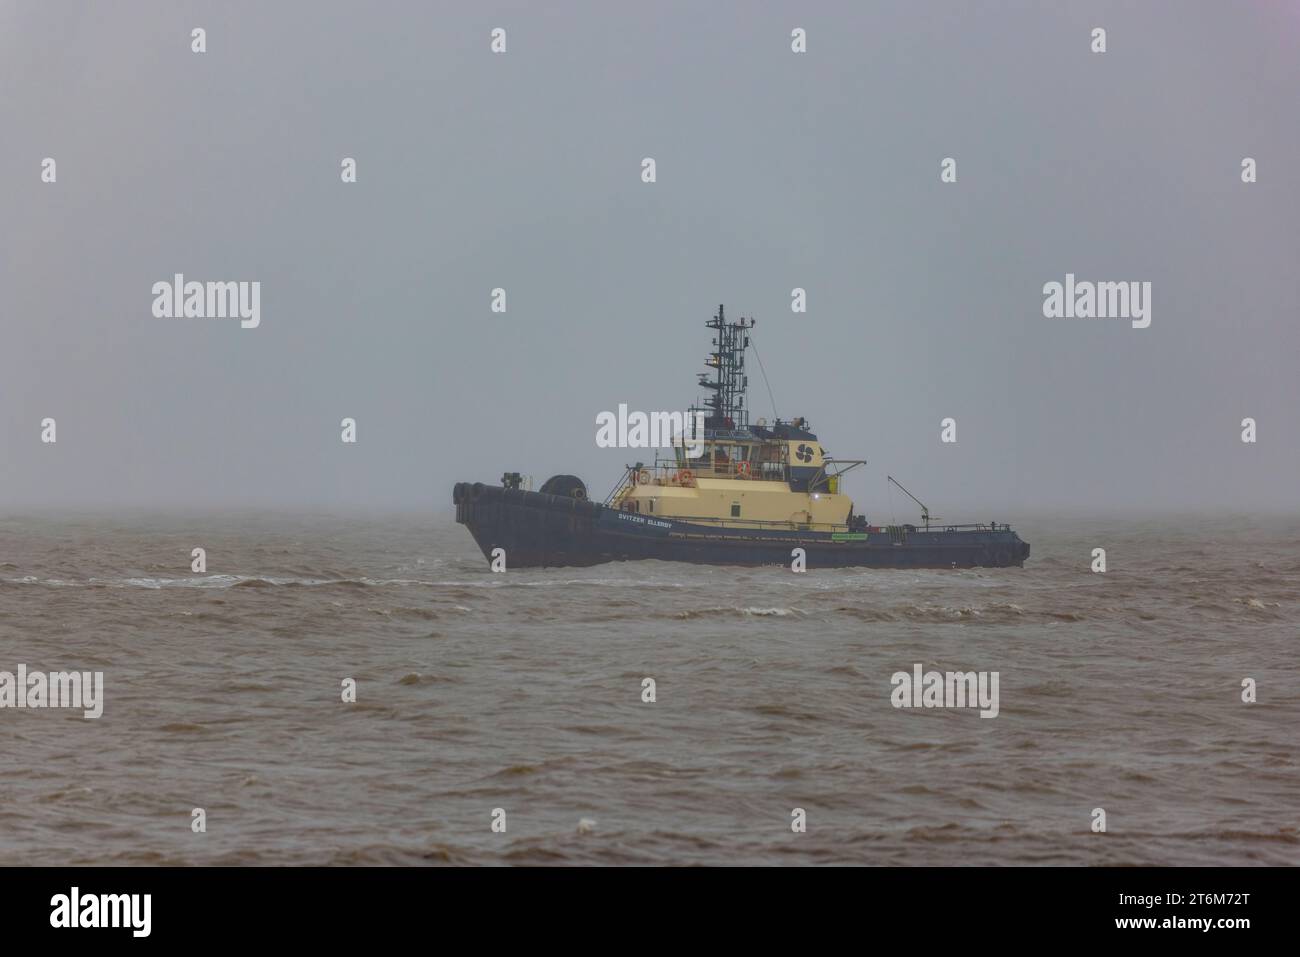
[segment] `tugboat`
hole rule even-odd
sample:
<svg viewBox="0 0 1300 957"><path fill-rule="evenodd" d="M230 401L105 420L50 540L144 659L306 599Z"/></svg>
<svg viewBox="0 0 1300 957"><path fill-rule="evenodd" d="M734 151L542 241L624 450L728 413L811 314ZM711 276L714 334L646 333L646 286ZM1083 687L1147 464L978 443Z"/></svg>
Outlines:
<svg viewBox="0 0 1300 957"><path fill-rule="evenodd" d="M745 400L745 356L754 319L726 320L723 306L705 325L716 334L699 385L711 394L688 412L697 429L679 433L652 465L630 464L603 504L590 500L585 483L571 474L550 477L537 492L526 489L521 473L505 473L501 485L456 483L453 493L457 522L465 524L489 562L503 556L509 568L587 566L613 561L650 559L724 565L786 565L801 559L807 569L834 567L927 568L1022 567L1031 549L1007 524L943 524L931 519L928 508L893 478L888 480L921 507L921 524L875 526L854 510L853 502L841 492L842 476L865 461L831 457L804 418L749 424Z"/></svg>

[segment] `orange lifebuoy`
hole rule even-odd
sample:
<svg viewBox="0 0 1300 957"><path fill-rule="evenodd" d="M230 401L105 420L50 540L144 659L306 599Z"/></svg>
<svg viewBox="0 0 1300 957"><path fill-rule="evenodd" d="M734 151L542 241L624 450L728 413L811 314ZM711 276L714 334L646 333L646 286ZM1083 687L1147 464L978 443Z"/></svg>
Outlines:
<svg viewBox="0 0 1300 957"><path fill-rule="evenodd" d="M737 463L736 468L737 473L740 477L747 478L750 476L751 468L749 461L741 461Z"/></svg>
<svg viewBox="0 0 1300 957"><path fill-rule="evenodd" d="M636 473L636 484L647 485L650 483L650 475L648 470L643 469Z"/></svg>
<svg viewBox="0 0 1300 957"><path fill-rule="evenodd" d="M678 472L677 478L680 485L689 486L694 478L693 473L689 470L682 470Z"/></svg>

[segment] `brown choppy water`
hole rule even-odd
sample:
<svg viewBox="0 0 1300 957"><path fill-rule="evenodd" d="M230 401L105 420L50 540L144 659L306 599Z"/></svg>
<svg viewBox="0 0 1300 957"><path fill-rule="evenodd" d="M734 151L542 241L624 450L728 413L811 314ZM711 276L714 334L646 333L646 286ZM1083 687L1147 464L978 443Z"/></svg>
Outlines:
<svg viewBox="0 0 1300 957"><path fill-rule="evenodd" d="M1018 526L1035 550L1027 568L946 572L708 568L650 562L491 574L465 531L445 517L230 516L185 518L23 517L0 520L0 670L103 670L104 717L85 721L79 711L0 710L6 769L0 777L0 864L446 864L1300 864L1300 665L1300 520L1029 521ZM920 661L927 669L1000 672L1000 716L982 720L975 711L893 709L889 676ZM1109 572L1090 573L1090 550L1107 548ZM207 549L208 573L189 572L192 547ZM791 833L791 808L807 809L808 833ZM1258 681L1258 704L1240 702L1242 678ZM190 832L191 808L207 809L207 833ZM1106 809L1108 834L1091 834L1092 808ZM357 679L358 703L339 700L344 677ZM641 703L641 680L655 678L658 701ZM507 811L507 834L490 832L495 807Z"/></svg>

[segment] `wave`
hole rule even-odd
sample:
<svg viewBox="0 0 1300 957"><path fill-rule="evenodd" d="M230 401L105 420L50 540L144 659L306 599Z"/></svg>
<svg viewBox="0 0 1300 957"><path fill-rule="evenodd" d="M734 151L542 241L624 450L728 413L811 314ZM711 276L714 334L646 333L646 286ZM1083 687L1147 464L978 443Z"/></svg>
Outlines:
<svg viewBox="0 0 1300 957"><path fill-rule="evenodd" d="M688 583L648 580L594 579L550 579L535 581L506 580L500 576L475 580L433 580L409 578L373 578L368 576L323 578L319 577L215 574L196 575L181 577L159 577L137 576L118 578L93 577L82 580L37 577L33 575L0 579L3 584L61 587L107 587L157 589L170 588L207 588L212 589L282 587L383 587L406 586L465 589L499 588L503 587L544 588L591 586L606 588L632 587L650 589L691 587Z"/></svg>
<svg viewBox="0 0 1300 957"><path fill-rule="evenodd" d="M764 607L718 606L709 608L680 610L672 613L669 617L681 620L693 620L722 617L786 617L806 614L798 609L779 607Z"/></svg>
<svg viewBox="0 0 1300 957"><path fill-rule="evenodd" d="M469 583L440 582L415 579L375 579L367 577L347 578L329 578L279 577L252 575L211 574L182 577L151 577L101 578L93 577L83 580L75 580L29 576L1 579L2 583L18 585L38 585L54 587L103 587L157 589L172 588L227 589L232 588L308 587L313 588L341 587L352 588L398 586L452 586Z"/></svg>
<svg viewBox="0 0 1300 957"><path fill-rule="evenodd" d="M396 683L408 686L414 685L419 686L440 683L461 683L461 679L451 676L426 674L417 672L412 672L402 676Z"/></svg>

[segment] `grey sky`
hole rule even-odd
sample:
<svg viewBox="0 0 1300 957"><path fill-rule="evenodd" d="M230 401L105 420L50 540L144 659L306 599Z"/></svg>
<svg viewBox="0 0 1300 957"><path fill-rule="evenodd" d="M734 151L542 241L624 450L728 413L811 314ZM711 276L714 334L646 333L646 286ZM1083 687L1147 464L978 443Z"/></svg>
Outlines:
<svg viewBox="0 0 1300 957"><path fill-rule="evenodd" d="M0 505L342 505L449 508L452 482L573 471L602 496L638 451L595 448L595 413L605 409L684 409L693 398L715 306L757 318L756 339L782 416L807 415L832 454L871 460L847 488L870 515L886 508L885 473L896 475L948 519L1014 518L1017 509L1171 507L1294 509L1300 458L1296 264L1300 246L1300 9L1288 4L1166 3L579 4L47 3L0 1ZM1041 286L1070 272L1082 279L1152 281L1152 324L1043 318ZM260 280L262 324L153 318L151 285L178 272L193 280ZM772 411L751 357L753 415ZM938 442L942 417L958 419L957 445ZM1089 53L1091 27L1107 28L1109 52ZM340 183L341 157L358 159L359 183ZM809 313L791 314L790 289L808 289ZM339 442L342 417L358 419L358 444ZM489 30L507 29L509 52L489 53ZM956 157L958 183L939 183L939 161ZM1259 161L1259 183L1240 182L1242 157ZM790 53L790 29L808 30L808 53ZM1258 444L1239 441L1244 416L1258 419ZM490 313L489 291L507 289L508 313ZM58 443L39 442L43 417L58 420ZM194 26L207 29L208 53L189 52ZM57 159L58 183L39 181L43 157ZM644 156L657 159L658 183L639 181Z"/></svg>

